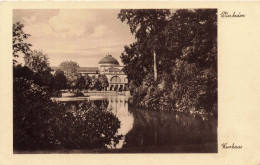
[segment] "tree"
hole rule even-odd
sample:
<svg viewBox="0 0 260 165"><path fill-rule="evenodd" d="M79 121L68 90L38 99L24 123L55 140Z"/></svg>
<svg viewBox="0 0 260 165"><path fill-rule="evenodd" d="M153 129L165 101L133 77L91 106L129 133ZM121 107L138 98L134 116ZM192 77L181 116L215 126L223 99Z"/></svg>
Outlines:
<svg viewBox="0 0 260 165"><path fill-rule="evenodd" d="M22 66L21 64L17 64L19 65L14 66L13 75L14 78L20 78L22 77L27 79L28 80L33 80L34 76L34 72L30 70L27 66Z"/></svg>
<svg viewBox="0 0 260 165"><path fill-rule="evenodd" d="M78 68L79 68L79 66L76 62L72 61L64 61L59 65L62 71L69 73L76 73Z"/></svg>
<svg viewBox="0 0 260 165"><path fill-rule="evenodd" d="M26 43L25 41L30 35L31 34L24 33L23 29L24 27L24 25L19 22L15 22L17 23L13 24L13 40L12 38L13 46L13 54L14 60L13 58L13 64L15 64L18 62L14 59L20 56L17 54L19 53L23 53L24 55L24 57L29 57L31 53L30 46L33 46L29 43Z"/></svg>
<svg viewBox="0 0 260 165"><path fill-rule="evenodd" d="M77 72L77 68L78 70L79 66L76 62L72 61L64 61L58 66L60 66L60 70L65 72L66 77L68 81L67 82L67 86L74 91L75 88L77 88L77 83L78 79L80 76Z"/></svg>
<svg viewBox="0 0 260 165"><path fill-rule="evenodd" d="M91 87L92 81L90 76L88 75L86 75L85 78L85 89L87 90Z"/></svg>
<svg viewBox="0 0 260 165"><path fill-rule="evenodd" d="M100 90L102 89L101 84L98 78L94 77L96 76L94 74L91 78L91 83L92 81L91 85L91 89Z"/></svg>
<svg viewBox="0 0 260 165"><path fill-rule="evenodd" d="M127 46L121 56L122 61L125 65L124 70L128 77L133 87L130 90L136 105L144 106L150 109L171 110L185 112L195 111L199 112L216 113L217 105L217 15L217 10L213 9L197 10L185 10L181 9L173 12L170 17L165 16L161 24L156 24L156 16L147 18L147 15L154 15L148 10L142 10L138 11L132 10L122 11L118 14L122 22L127 21L130 27L131 32L135 34L137 41ZM154 68L154 73L159 72L157 82L151 81L151 69ZM156 80L156 74L154 74L154 80ZM150 56L155 52L155 56ZM148 26L152 24L156 26ZM153 27L154 31L150 29ZM155 62L152 67L151 64Z"/></svg>
<svg viewBox="0 0 260 165"><path fill-rule="evenodd" d="M78 77L79 79L80 75L77 73L67 73L66 75L68 82L67 80L67 85L71 90L72 88L73 93L75 91L73 90L77 88Z"/></svg>
<svg viewBox="0 0 260 165"><path fill-rule="evenodd" d="M167 23L168 16L170 15L170 11L168 10L137 10L130 9L126 10L121 10L119 14L118 13L118 17L122 22L126 22L130 26L130 30L132 34L134 34L136 38L139 43L143 43L147 46L146 49L150 50L150 56L153 56L153 64L154 76L154 80L157 81L158 70L157 69L157 54L160 48L160 42L159 42L161 38L160 33L163 30Z"/></svg>
<svg viewBox="0 0 260 165"><path fill-rule="evenodd" d="M54 79L52 74L47 70L46 71L36 72L34 76L34 83L42 87L44 86L48 88L49 91L52 91L53 89Z"/></svg>
<svg viewBox="0 0 260 165"><path fill-rule="evenodd" d="M37 72L39 72L50 71L49 64L49 59L46 53L45 55L41 50L34 50L31 54L30 56L27 56L23 59L25 59L25 66L29 67L32 71Z"/></svg>
<svg viewBox="0 0 260 165"><path fill-rule="evenodd" d="M58 90L65 89L67 86L67 80L66 76L65 76L63 71L59 70L57 70L54 75L54 89Z"/></svg>
<svg viewBox="0 0 260 165"><path fill-rule="evenodd" d="M150 56L150 51L142 47L145 47L145 45L144 45L139 42L135 42L129 46L125 46L125 50L124 51L121 55L120 57L125 66L124 66L123 70L127 75L129 80L136 84L138 87L142 82L144 77L153 69L151 63L153 59L152 60L152 56Z"/></svg>
<svg viewBox="0 0 260 165"><path fill-rule="evenodd" d="M45 89L45 88L35 84L32 80L28 80L22 77L20 78L14 78L13 90L14 94L13 116L14 144L14 149L34 149L39 148L50 145L49 140L52 140L51 130L49 129L50 125L48 119L52 116L55 108L50 108L53 104L50 99L50 95ZM43 140L46 143L42 143Z"/></svg>
<svg viewBox="0 0 260 165"><path fill-rule="evenodd" d="M166 43L167 47L166 48L172 52L176 57L177 55L179 59L187 61L190 63L195 63L199 65L199 67L216 67L217 63L216 46L217 48L217 19L216 15L217 11L214 9L209 10L209 9L204 10L201 9L197 10L178 10L171 16L171 20L165 28L163 33L166 39Z"/></svg>
<svg viewBox="0 0 260 165"><path fill-rule="evenodd" d="M39 85L48 87L48 90L52 90L53 88L53 77L50 71L48 56L45 54L40 50L35 50L28 56L24 57L25 63L25 67L26 65L29 69L35 73L34 76L34 82Z"/></svg>
<svg viewBox="0 0 260 165"><path fill-rule="evenodd" d="M98 81L100 82L101 86L102 89L105 90L107 89L105 88L107 88L109 84L107 78L104 74L100 74L98 77Z"/></svg>
<svg viewBox="0 0 260 165"><path fill-rule="evenodd" d="M86 82L84 77L83 76L79 76L77 80L77 82L76 86L79 90L83 90L81 89L85 88Z"/></svg>
<svg viewBox="0 0 260 165"><path fill-rule="evenodd" d="M213 9L208 9L204 10L198 9L200 10L178 10L171 16L171 20L165 28L164 33L166 40L167 49L171 51L177 59L173 62L176 64L171 67L172 70L171 79L173 83L174 91L175 95L172 97L176 102L179 107L184 106L191 108L192 106L196 109L203 109L207 111L215 111L217 104L217 15L216 17L217 10Z"/></svg>

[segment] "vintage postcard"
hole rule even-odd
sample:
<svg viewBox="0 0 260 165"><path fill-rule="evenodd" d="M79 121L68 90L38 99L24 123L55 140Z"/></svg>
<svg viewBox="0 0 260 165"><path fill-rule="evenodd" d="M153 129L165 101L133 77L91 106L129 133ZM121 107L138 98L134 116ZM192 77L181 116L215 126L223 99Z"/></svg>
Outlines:
<svg viewBox="0 0 260 165"><path fill-rule="evenodd" d="M1 62L1 153L0 164L87 164L156 164L160 163L171 164L236 164L260 165L260 143L259 136L260 114L259 110L260 90L260 46L260 2L91 2L1 2Z"/></svg>

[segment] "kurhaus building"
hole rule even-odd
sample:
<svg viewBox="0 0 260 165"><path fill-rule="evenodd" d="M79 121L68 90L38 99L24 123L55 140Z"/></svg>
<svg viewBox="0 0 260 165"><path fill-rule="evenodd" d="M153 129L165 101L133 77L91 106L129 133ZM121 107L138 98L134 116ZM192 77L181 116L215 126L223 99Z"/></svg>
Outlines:
<svg viewBox="0 0 260 165"><path fill-rule="evenodd" d="M76 70L83 76L85 76L87 75L91 77L93 75L97 77L99 74L103 74L106 76L109 83L109 85L107 88L108 91L126 91L128 88L128 82L127 75L122 71L123 67L124 66L120 66L118 61L111 55L108 55L106 56L100 60L97 67L81 67ZM59 67L53 67L54 72L55 71L59 69Z"/></svg>

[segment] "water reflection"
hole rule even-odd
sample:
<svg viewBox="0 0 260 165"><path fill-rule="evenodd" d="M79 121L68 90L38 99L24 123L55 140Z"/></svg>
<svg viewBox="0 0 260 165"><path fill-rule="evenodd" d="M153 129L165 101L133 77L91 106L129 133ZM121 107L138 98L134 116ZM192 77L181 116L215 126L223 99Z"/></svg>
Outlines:
<svg viewBox="0 0 260 165"><path fill-rule="evenodd" d="M133 115L128 109L128 98L125 96L109 96L103 97L97 96L93 96L88 99L94 102L93 103L97 106L101 106L101 107L111 111L117 117L121 123L121 127L118 130L118 134L122 134L123 136L123 137L116 146L115 148L118 149L122 148L123 145L125 141L125 136L133 127L134 119Z"/></svg>
<svg viewBox="0 0 260 165"><path fill-rule="evenodd" d="M109 97L108 100L109 102L108 109L111 109L112 111L118 118L121 122L121 126L119 130L118 129L118 133L124 135L122 140L120 140L118 146L117 144L116 148L122 148L123 145L125 141L125 136L133 127L134 119L133 115L128 109L128 98L127 98L123 96L119 96L115 97Z"/></svg>
<svg viewBox="0 0 260 165"><path fill-rule="evenodd" d="M134 152L217 152L217 120L212 118L204 122L201 117L175 113L161 113L139 109L138 108L130 107L129 109L134 116L134 122L132 130L125 136L125 143L122 148L134 148L137 150Z"/></svg>
<svg viewBox="0 0 260 165"><path fill-rule="evenodd" d="M121 122L121 126L118 130L118 134L122 134L123 138L118 143L115 148L120 150L122 152L217 152L217 119L213 118L209 118L208 120L203 120L201 116L190 115L179 113L166 113L151 111L133 107L128 105L128 98L124 96L107 96L103 97L97 96L92 96L87 99L91 101L98 107L104 108L112 112Z"/></svg>

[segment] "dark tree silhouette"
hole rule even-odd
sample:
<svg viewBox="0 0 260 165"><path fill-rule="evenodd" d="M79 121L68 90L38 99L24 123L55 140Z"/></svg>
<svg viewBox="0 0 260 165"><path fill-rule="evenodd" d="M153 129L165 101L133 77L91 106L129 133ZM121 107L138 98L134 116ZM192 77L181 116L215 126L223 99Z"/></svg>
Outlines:
<svg viewBox="0 0 260 165"><path fill-rule="evenodd" d="M19 57L19 53L25 54L24 55L24 57L29 57L31 53L31 51L30 47L33 46L29 43L25 42L26 40L30 35L31 34L24 33L23 29L24 27L24 25L19 22L15 22L17 23L13 24L13 54L14 60L13 58L13 64L15 64L18 62L15 59L17 57Z"/></svg>

